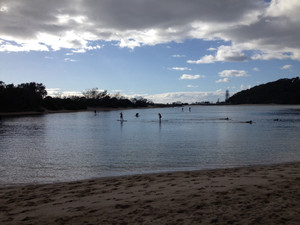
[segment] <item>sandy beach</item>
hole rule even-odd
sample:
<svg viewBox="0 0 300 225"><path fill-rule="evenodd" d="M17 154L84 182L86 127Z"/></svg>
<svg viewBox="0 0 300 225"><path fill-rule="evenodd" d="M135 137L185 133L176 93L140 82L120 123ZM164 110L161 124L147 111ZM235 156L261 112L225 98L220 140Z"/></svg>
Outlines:
<svg viewBox="0 0 300 225"><path fill-rule="evenodd" d="M300 162L287 164L266 166L257 166L241 168L200 171L164 173L105 178L86 180L66 183L44 184L9 187L0 187L0 224L124 224L269 224L300 224Z"/></svg>

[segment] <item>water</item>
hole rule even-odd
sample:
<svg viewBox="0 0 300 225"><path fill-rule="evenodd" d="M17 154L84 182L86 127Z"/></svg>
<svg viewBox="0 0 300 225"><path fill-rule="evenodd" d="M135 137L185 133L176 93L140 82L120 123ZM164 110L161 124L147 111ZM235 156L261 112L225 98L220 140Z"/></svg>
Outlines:
<svg viewBox="0 0 300 225"><path fill-rule="evenodd" d="M223 168L261 164L267 164L300 161L300 106L192 106L190 113L187 106L182 113L181 107L173 108L138 109L122 111L127 123L118 121L120 111L98 112L96 116L91 112L66 113L14 118L5 118L0 121L0 184L5 185L31 183L42 183L66 181L98 177L152 172ZM158 113L163 114L162 123L158 122ZM253 124L244 123L249 120L253 120ZM140 114L140 118L135 117L136 111Z"/></svg>

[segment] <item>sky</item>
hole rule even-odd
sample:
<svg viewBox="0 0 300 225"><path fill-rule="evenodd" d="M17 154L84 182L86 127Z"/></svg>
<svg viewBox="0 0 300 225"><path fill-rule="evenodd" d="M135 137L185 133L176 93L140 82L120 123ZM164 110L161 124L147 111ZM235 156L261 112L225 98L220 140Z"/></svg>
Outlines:
<svg viewBox="0 0 300 225"><path fill-rule="evenodd" d="M141 96L157 103L170 103L180 101L186 103L209 101L224 101L226 89L231 94L265 83L283 78L292 78L300 76L300 0L184 0L62 0L0 0L0 80L8 84L17 84L29 82L43 83L46 87L49 95L58 96L79 95L85 90L95 88L106 90L111 94L118 93L129 98Z"/></svg>

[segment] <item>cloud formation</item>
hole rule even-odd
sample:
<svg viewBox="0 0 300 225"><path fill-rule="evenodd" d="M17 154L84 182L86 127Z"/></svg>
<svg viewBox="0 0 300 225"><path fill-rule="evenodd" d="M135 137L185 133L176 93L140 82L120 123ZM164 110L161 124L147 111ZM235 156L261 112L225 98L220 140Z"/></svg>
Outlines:
<svg viewBox="0 0 300 225"><path fill-rule="evenodd" d="M74 91L63 91L59 88L48 88L46 89L49 96L54 97L65 97L80 96L80 97L83 96L82 92Z"/></svg>
<svg viewBox="0 0 300 225"><path fill-rule="evenodd" d="M219 76L222 77L228 78L229 77L243 77L247 76L247 72L243 70L224 70L220 72L219 71Z"/></svg>
<svg viewBox="0 0 300 225"><path fill-rule="evenodd" d="M238 62L245 61L247 60L247 56L242 52L242 50L232 46L227 46L221 45L220 48L219 46L215 55L206 55L201 58L198 60L190 60L186 61L189 63L200 64L205 64L217 62Z"/></svg>
<svg viewBox="0 0 300 225"><path fill-rule="evenodd" d="M184 74L178 79L183 80L194 80L202 78L206 78L205 77L204 75L194 75Z"/></svg>
<svg viewBox="0 0 300 225"><path fill-rule="evenodd" d="M281 67L282 70L286 70L292 68L292 65L285 65Z"/></svg>
<svg viewBox="0 0 300 225"><path fill-rule="evenodd" d="M188 71L186 70L190 71L191 69L187 67L172 67L171 70L182 71Z"/></svg>
<svg viewBox="0 0 300 225"><path fill-rule="evenodd" d="M178 101L185 103L191 103L207 101L215 102L217 98L218 99L223 99L225 95L225 92L221 90L215 90L217 91L207 92L174 92L166 93L151 95L146 95L142 97L144 97L153 101L153 102L160 103L172 103Z"/></svg>
<svg viewBox="0 0 300 225"><path fill-rule="evenodd" d="M226 83L230 81L228 77L225 77L225 78L217 80L216 83Z"/></svg>
<svg viewBox="0 0 300 225"><path fill-rule="evenodd" d="M196 85L190 85L190 84L186 86L189 88L196 88L200 86Z"/></svg>
<svg viewBox="0 0 300 225"><path fill-rule="evenodd" d="M174 58L182 58L186 57L186 55L182 55L176 54L171 56Z"/></svg>
<svg viewBox="0 0 300 225"><path fill-rule="evenodd" d="M0 5L0 51L14 52L21 51L56 51L64 48L83 52L89 50L97 49L99 41L110 42L112 41L120 47L133 49L140 46L162 44L172 42L181 42L187 39L216 40L228 41L228 45L219 46L214 54L199 56L200 59L189 60L190 63L210 63L222 61L233 61L280 59L287 59L300 60L300 1L294 0L273 0L269 3L262 0L208 0L166 0L162 1L144 0L104 0L100 1L64 0L41 0L37 1L27 0L1 0Z"/></svg>

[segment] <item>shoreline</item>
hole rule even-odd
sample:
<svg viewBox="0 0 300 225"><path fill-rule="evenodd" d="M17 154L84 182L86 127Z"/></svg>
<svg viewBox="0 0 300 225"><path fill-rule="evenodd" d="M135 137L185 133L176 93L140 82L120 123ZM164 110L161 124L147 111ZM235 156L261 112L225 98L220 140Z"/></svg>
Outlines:
<svg viewBox="0 0 300 225"><path fill-rule="evenodd" d="M123 110L140 109L144 109L161 108L165 108L170 106L159 107L161 106L150 106L146 107L121 107L117 108L111 107L90 107L84 110L46 110L42 112L34 111L13 112L0 112L0 120L2 116L3 118L10 117L14 117L33 116L44 115L48 114L61 113L67 113L86 112L93 112L95 109L97 112L114 111Z"/></svg>
<svg viewBox="0 0 300 225"><path fill-rule="evenodd" d="M192 173L209 172L227 170L241 169L245 169L249 168L254 169L257 167L265 167L282 166L286 166L295 164L299 164L299 168L300 166L300 161L296 161L292 162L274 163L266 164L244 165L238 166L226 167L195 169L197 168L188 169L168 170L145 172L140 172L136 173L132 172L123 174L105 175L97 177L93 177L73 180L46 182L41 182L35 181L37 182L19 183L0 183L0 190L4 188L10 188L30 186L51 185L62 184L66 184L80 182L87 182L91 180L100 180L105 179L105 180L122 178L138 176L154 176L164 174L168 174L187 173Z"/></svg>
<svg viewBox="0 0 300 225"><path fill-rule="evenodd" d="M91 112L95 110L97 110L97 112L111 111L116 110L121 110L132 109L136 109L134 108L116 108L102 107L100 108L89 108L85 110L46 110L43 112L30 111L26 112L0 112L0 117L6 118L7 117L18 117L31 116L35 116L51 114L60 113L67 113L86 112Z"/></svg>
<svg viewBox="0 0 300 225"><path fill-rule="evenodd" d="M60 183L0 187L0 224L16 224L299 224L300 220L299 214L300 202L300 162L287 163L270 165L259 165L235 168L177 172L169 172L100 178Z"/></svg>

